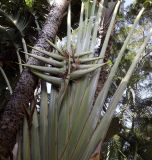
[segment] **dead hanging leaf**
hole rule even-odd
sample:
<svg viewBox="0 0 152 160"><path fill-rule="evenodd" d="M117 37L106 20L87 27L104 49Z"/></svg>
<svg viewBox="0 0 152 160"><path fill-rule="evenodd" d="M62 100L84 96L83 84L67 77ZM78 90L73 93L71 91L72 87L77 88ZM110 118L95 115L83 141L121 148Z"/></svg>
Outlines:
<svg viewBox="0 0 152 160"><path fill-rule="evenodd" d="M101 150L101 144L100 142L98 146L92 155L90 160L101 160L100 152Z"/></svg>
<svg viewBox="0 0 152 160"><path fill-rule="evenodd" d="M100 153L95 153L97 154L94 154L90 160L100 160Z"/></svg>

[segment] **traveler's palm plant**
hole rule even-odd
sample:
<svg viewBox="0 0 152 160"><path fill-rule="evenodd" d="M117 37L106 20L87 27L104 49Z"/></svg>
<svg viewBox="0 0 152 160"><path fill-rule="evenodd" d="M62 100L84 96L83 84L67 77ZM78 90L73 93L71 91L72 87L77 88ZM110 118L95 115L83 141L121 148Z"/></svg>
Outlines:
<svg viewBox="0 0 152 160"><path fill-rule="evenodd" d="M53 51L40 50L39 48L32 48L46 55L46 57L43 57L25 52L29 56L31 56L41 61L47 65L41 66L22 64L32 70L31 72L42 79L41 84L40 111L37 111L35 102L31 102L31 106L28 110L24 109L27 116L24 121L23 132L22 139L19 134L19 140L18 159L29 160L51 160L88 160L98 144L104 140L107 131L118 103L121 98L124 91L137 63L141 56L147 43L151 36L152 29L139 50L137 50L137 54L133 60L131 65L128 71L116 90L105 114L101 116L101 111L112 81L115 75L124 52L135 28L138 23L141 16L144 11L143 7L137 16L133 25L121 49L118 54L118 56L111 68L107 80L95 101L94 100L97 85L100 72L100 68L104 65L110 65L109 62L103 64L103 60L108 43L115 21L115 20L121 1L118 0L107 32L103 46L100 53L99 57L94 57L94 51L97 41L97 34L99 25L103 11L103 2L100 2L97 7L95 0L91 6L91 12L89 12L90 5L88 1L82 2L81 15L78 29L71 34L71 9L69 5L67 24L67 38L60 41L58 39L55 44L46 39L53 48ZM49 99L48 96L47 87L45 81L46 81L52 84ZM97 12L94 11L98 8Z"/></svg>

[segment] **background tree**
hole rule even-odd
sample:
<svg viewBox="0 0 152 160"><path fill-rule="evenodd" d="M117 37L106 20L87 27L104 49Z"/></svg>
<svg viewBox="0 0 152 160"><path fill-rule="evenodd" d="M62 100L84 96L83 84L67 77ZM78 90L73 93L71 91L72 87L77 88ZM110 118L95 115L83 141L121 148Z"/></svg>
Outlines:
<svg viewBox="0 0 152 160"><path fill-rule="evenodd" d="M151 125L151 104L152 106L151 99L151 64L151 41L147 44L144 55L139 64L131 79L125 92L122 100L118 106L116 117L119 117L122 127L121 131L116 135L112 138L107 141L103 146L102 152L104 155L104 159L142 159L146 160L147 159L151 159L151 148L150 150L151 143L151 139L149 135L151 131L148 129ZM149 28L149 25L151 25L150 15L152 14L150 11L145 12L140 21L140 23L132 38L130 45L128 45L128 50L126 50L126 54L122 61L119 72L118 73L113 84L113 88L109 94L110 95L119 83L121 75L125 74L127 68L131 60L134 56L133 48L136 46L140 46L146 34L146 28ZM144 3L144 1L138 1L138 3L133 4L126 9L125 19L121 15L121 20L118 24L118 28L119 32L116 32L114 39L116 44L113 49L114 54L118 48L124 40L124 38L128 33L132 19L139 9L140 3ZM125 21L125 27L122 25L122 20L124 23L124 19ZM112 59L114 60L115 55L112 55Z"/></svg>

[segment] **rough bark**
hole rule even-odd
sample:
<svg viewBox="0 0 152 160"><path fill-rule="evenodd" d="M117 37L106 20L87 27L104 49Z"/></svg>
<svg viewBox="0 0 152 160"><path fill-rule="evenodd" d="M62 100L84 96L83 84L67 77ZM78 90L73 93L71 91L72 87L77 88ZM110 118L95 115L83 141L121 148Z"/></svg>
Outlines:
<svg viewBox="0 0 152 160"><path fill-rule="evenodd" d="M12 95L9 102L6 107L2 116L0 120L0 160L5 160L9 158L14 145L16 141L16 135L19 129L21 124L24 117L24 111L23 107L28 107L30 101L32 100L34 91L36 87L38 81L37 77L33 76L28 69L25 69L22 73L20 78ZM46 38L47 39L53 40L57 34L58 28L61 22L63 14L68 5L68 0L55 0L54 4L51 7L48 17L40 34L37 42L35 46L43 49L48 50L50 49L50 45L46 42ZM27 63L32 64L41 65L41 64L38 60L31 58L30 57ZM44 55L40 53L33 50L32 53L35 54L40 55Z"/></svg>

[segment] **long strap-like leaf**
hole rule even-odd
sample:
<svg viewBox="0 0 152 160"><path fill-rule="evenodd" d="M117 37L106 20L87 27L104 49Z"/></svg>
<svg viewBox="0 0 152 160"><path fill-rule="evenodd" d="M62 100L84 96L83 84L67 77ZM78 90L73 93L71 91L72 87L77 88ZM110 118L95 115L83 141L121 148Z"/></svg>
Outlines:
<svg viewBox="0 0 152 160"><path fill-rule="evenodd" d="M101 143L104 139L108 129L114 113L116 109L118 103L122 96L125 89L132 74L139 60L142 55L147 44L152 35L152 29L151 29L149 34L146 38L143 44L137 53L137 54L132 63L128 71L125 76L122 80L115 93L109 105L108 109L106 113L102 119L100 123L97 127L97 128L94 133L92 137L89 141L89 145L88 145L86 153L83 159L86 160L88 159L90 155L93 151L93 150L101 140Z"/></svg>

